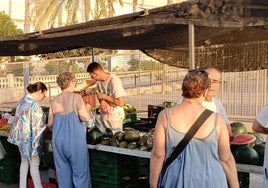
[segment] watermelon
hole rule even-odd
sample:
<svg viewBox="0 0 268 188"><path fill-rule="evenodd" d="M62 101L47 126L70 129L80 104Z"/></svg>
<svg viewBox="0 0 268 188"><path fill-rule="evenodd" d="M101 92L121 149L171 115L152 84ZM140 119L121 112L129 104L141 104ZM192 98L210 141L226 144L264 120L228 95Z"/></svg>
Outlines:
<svg viewBox="0 0 268 188"><path fill-rule="evenodd" d="M254 132L250 132L247 134L251 134L255 136L256 137L255 144L257 145L258 144L265 143L265 141L263 137L260 133Z"/></svg>
<svg viewBox="0 0 268 188"><path fill-rule="evenodd" d="M100 143L102 140L104 136L102 132L96 127L95 127L91 129L89 133L88 131L86 135L87 143L87 144L91 144L95 145Z"/></svg>
<svg viewBox="0 0 268 188"><path fill-rule="evenodd" d="M254 135L250 134L242 134L238 135L235 135L232 140L231 143L231 144L236 145L245 145L253 143L256 139L256 137Z"/></svg>
<svg viewBox="0 0 268 188"><path fill-rule="evenodd" d="M240 122L233 122L229 125L231 125L231 130L233 135L246 134L248 133L246 132L248 132L246 127L245 124L244 124Z"/></svg>
<svg viewBox="0 0 268 188"><path fill-rule="evenodd" d="M256 137L254 135L250 134L243 134L239 135L235 135L232 140L231 143L231 147L230 145L232 153L235 154L236 151L239 147L244 146L246 145L251 146L255 143Z"/></svg>
<svg viewBox="0 0 268 188"><path fill-rule="evenodd" d="M258 153L259 161L258 165L261 166L263 166L264 159L265 145L264 143L259 143L261 144L257 144L253 146L253 149Z"/></svg>
<svg viewBox="0 0 268 188"><path fill-rule="evenodd" d="M241 164L258 165L259 161L258 153L252 148L246 145L245 145L243 146L242 146L236 149L234 156L236 162Z"/></svg>

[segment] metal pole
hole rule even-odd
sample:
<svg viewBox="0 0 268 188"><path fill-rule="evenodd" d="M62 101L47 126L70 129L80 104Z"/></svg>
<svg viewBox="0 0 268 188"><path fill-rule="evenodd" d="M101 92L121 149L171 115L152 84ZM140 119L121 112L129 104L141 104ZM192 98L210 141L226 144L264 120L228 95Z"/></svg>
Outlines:
<svg viewBox="0 0 268 188"><path fill-rule="evenodd" d="M94 48L91 49L92 53L92 62L94 62Z"/></svg>
<svg viewBox="0 0 268 188"><path fill-rule="evenodd" d="M194 33L194 26L193 24L189 24L188 29L189 27L189 69L194 69L195 67L195 48Z"/></svg>
<svg viewBox="0 0 268 188"><path fill-rule="evenodd" d="M26 89L29 84L30 81L28 80L30 80L29 75L29 61L27 61L23 63L23 74L24 80L23 78L24 82L24 94L28 93L27 92L27 89Z"/></svg>

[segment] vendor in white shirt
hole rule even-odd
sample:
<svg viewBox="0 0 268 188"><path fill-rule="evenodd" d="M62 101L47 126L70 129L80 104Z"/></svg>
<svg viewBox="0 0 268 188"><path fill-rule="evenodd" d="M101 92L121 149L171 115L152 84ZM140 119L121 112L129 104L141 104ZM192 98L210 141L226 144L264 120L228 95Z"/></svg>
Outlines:
<svg viewBox="0 0 268 188"><path fill-rule="evenodd" d="M215 97L215 96L219 90L221 83L221 71L218 69L213 67L209 67L204 70L207 72L208 72L211 83L211 85L208 91L207 95L206 100L202 102L202 106L203 106L210 110L218 113L222 115L228 127L229 133L231 137L232 134L231 129L230 122L227 116L226 111L220 99L216 98Z"/></svg>
<svg viewBox="0 0 268 188"><path fill-rule="evenodd" d="M258 114L253 122L252 126L252 130L259 133L263 134L268 135L268 105L266 105ZM267 188L268 186L268 136L266 139L265 149L264 160L263 168L264 166L263 179L263 188Z"/></svg>

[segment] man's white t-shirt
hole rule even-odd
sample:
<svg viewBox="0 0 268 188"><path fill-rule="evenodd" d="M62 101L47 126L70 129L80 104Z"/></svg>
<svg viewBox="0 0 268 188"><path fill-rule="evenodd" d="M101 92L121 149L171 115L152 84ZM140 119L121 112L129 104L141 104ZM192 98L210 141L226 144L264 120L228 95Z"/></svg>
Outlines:
<svg viewBox="0 0 268 188"><path fill-rule="evenodd" d="M256 117L256 119L261 126L265 128L268 128L268 105L266 105L259 113ZM264 183L263 185L264 187L268 187L268 179L267 175L268 171L268 157L267 159L268 155L268 137L267 137L265 146L264 163L263 165L264 169L264 176L263 183Z"/></svg>

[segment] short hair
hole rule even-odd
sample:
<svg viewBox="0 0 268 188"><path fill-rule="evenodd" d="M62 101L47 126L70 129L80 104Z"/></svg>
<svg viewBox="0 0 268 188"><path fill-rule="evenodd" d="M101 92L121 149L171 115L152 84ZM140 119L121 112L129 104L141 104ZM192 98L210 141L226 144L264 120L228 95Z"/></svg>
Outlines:
<svg viewBox="0 0 268 188"><path fill-rule="evenodd" d="M47 89L46 85L42 82L35 82L37 83L30 84L26 87L28 88L26 88L29 93L34 93L41 90L42 92L47 91Z"/></svg>
<svg viewBox="0 0 268 188"><path fill-rule="evenodd" d="M71 81L74 81L76 79L74 74L70 72L64 72L60 73L57 77L56 81L58 85L61 89L61 90L65 89L70 86Z"/></svg>
<svg viewBox="0 0 268 188"><path fill-rule="evenodd" d="M93 62L89 64L87 68L87 72L90 73L92 73L97 70L103 70L102 66L98 63L97 62Z"/></svg>
<svg viewBox="0 0 268 188"><path fill-rule="evenodd" d="M206 71L198 69L193 69L195 70L190 70L186 75L183 80L182 87L182 96L188 98L197 98L201 96L204 92L204 91L210 87L210 80Z"/></svg>

